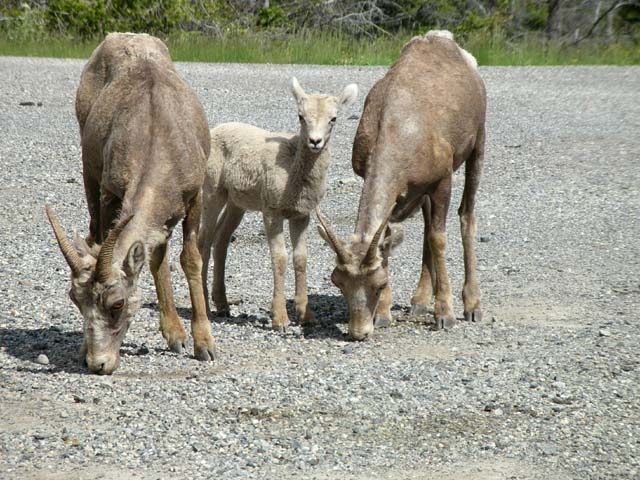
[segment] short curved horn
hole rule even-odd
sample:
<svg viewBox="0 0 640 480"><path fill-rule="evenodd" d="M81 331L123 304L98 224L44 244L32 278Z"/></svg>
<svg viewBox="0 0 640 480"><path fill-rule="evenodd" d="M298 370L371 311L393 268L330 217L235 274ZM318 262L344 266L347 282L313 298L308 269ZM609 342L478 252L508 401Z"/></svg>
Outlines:
<svg viewBox="0 0 640 480"><path fill-rule="evenodd" d="M320 211L319 206L316 209L316 214L320 223L325 231L330 242L334 250L338 257L338 259L341 264L345 264L349 262L350 258L350 254L329 226L326 220Z"/></svg>
<svg viewBox="0 0 640 480"><path fill-rule="evenodd" d="M131 214L130 216L120 221L109 233L104 243L101 248L97 262L95 274L100 283L106 283L112 274L113 251L118 238L126 226L133 217Z"/></svg>
<svg viewBox="0 0 640 480"><path fill-rule="evenodd" d="M73 274L77 276L84 266L84 263L73 244L71 242L67 237L62 228L58 218L49 206L45 205L46 214L51 225L55 236L62 253L70 268Z"/></svg>
<svg viewBox="0 0 640 480"><path fill-rule="evenodd" d="M395 203L389 213L376 232L366 253L362 260L361 265L371 265L376 257L377 249L380 238L385 230L395 207Z"/></svg>

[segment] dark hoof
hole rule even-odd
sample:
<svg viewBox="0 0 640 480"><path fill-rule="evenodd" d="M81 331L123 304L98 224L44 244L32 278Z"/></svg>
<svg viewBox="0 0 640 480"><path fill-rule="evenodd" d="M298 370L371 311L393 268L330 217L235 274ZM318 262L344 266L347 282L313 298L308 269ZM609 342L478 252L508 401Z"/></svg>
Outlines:
<svg viewBox="0 0 640 480"><path fill-rule="evenodd" d="M376 315L375 318L374 323L374 327L377 328L386 328L390 326L391 324L391 319L380 315Z"/></svg>
<svg viewBox="0 0 640 480"><path fill-rule="evenodd" d="M435 324L434 329L437 330L448 330L452 328L455 324L456 323L454 318L443 317L441 316L435 318Z"/></svg>
<svg viewBox="0 0 640 480"><path fill-rule="evenodd" d="M217 310L215 315L216 317L229 318L231 317L230 310L228 309L224 309L220 310Z"/></svg>
<svg viewBox="0 0 640 480"><path fill-rule="evenodd" d="M429 310L428 310L427 306L418 304L412 304L411 307L410 311L410 315L415 316L425 316L429 314Z"/></svg>
<svg viewBox="0 0 640 480"><path fill-rule="evenodd" d="M478 322L482 321L482 311L480 310L475 310L468 312L464 312L464 320L470 322Z"/></svg>
<svg viewBox="0 0 640 480"><path fill-rule="evenodd" d="M288 329L288 326L278 325L273 325L272 328L275 332L280 333L286 333Z"/></svg>
<svg viewBox="0 0 640 480"><path fill-rule="evenodd" d="M217 357L217 350L215 346L210 347L194 347L194 354L195 358L199 361L214 361Z"/></svg>
<svg viewBox="0 0 640 480"><path fill-rule="evenodd" d="M180 354L181 354L183 350L187 346L180 340L173 340L175 341L169 343L168 345L170 350L175 353Z"/></svg>

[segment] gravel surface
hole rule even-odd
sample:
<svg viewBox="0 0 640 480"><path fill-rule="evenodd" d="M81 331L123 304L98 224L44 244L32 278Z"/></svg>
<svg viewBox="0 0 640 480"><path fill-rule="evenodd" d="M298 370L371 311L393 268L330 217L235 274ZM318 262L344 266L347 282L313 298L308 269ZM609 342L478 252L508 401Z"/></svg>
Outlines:
<svg viewBox="0 0 640 480"><path fill-rule="evenodd" d="M304 332L296 325L285 336L266 329L273 280L260 215L247 213L229 253L227 290L242 302L232 308L232 319L214 319L213 328L221 358L213 365L168 352L158 329L158 307L147 267L141 279L144 304L124 342L121 368L111 377L89 375L75 363L81 340L81 318L67 297L68 270L44 216L43 203L51 203L66 229L87 233L88 217L82 185L78 131L72 107L83 61L0 57L0 478L153 478L478 479L627 479L640 478L640 377L638 313L639 304L640 68L481 68L488 88L487 159L479 194L477 250L485 323L461 324L449 332L432 332L428 319L411 318L406 311L419 274L422 224L419 216L405 222L406 238L391 261L396 323L362 344L346 341L345 304L329 279L334 259L313 228L309 237L311 303L322 325ZM332 141L334 159L322 208L340 235L347 236L353 228L361 183L350 170L350 147L366 92L384 73L384 68L179 64L179 69L199 94L212 125L234 119L273 129L297 129L297 118L287 82L295 74L307 90L339 93L348 82L361 87L360 101L339 119ZM461 316L462 253L456 212L464 177L458 173L449 222L449 270L457 315ZM190 310L188 291L177 261L181 236L176 229L172 251L177 305L188 329ZM287 296L293 298L293 271L288 267Z"/></svg>

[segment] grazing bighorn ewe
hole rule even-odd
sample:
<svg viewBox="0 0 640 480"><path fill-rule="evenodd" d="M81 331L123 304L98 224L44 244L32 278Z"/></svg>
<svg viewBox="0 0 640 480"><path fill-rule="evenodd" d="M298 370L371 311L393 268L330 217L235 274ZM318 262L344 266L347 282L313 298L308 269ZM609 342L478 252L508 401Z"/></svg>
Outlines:
<svg viewBox="0 0 640 480"><path fill-rule="evenodd" d="M310 215L325 194L325 179L330 160L329 141L339 110L355 101L358 90L355 84L348 85L340 96L306 94L297 80L292 78L292 91L296 101L301 130L297 134L269 132L253 126L240 123L231 123L219 125L211 131L211 151L203 190L204 202L199 246L203 261L202 279L205 292L208 265L212 246L214 251L214 272L212 297L219 315L228 314L229 307L226 295L224 274L227 251L231 236L240 223L245 211L261 211L271 254L274 279L272 310L272 324L274 329L283 331L289 323L284 294L284 276L287 260L283 230L283 220L288 219L292 244L295 275L295 305L300 324L313 323L315 319L308 305L306 278L306 233Z"/></svg>
<svg viewBox="0 0 640 480"><path fill-rule="evenodd" d="M486 94L474 57L457 46L449 32L441 31L414 38L403 47L400 57L383 78L374 85L367 97L353 147L352 164L354 171L364 179L354 236L349 246L339 240L319 212L321 235L337 254L337 265L332 274L332 282L341 289L349 305L349 333L353 339L364 339L377 326L387 325L391 319L391 290L388 283L388 259L391 248L401 240L398 232L387 226L388 222L402 222L420 206L425 219L421 278L411 302L413 314L426 314L435 290L435 311L436 329L447 328L455 323L446 265L445 249L446 243L445 223L450 200L452 173L465 162L465 187L459 211L464 252L465 281L462 293L465 320L481 320L480 293L476 280L474 242L476 228L474 206L484 153Z"/></svg>
<svg viewBox="0 0 640 480"><path fill-rule="evenodd" d="M214 356L214 343L207 315L200 274L202 265L197 246L197 237L202 200L201 189L210 143L207 121L201 105L193 92L177 73L164 43L153 36L130 34L110 34L94 52L83 71L76 98L76 114L80 127L84 184L90 217L90 234L85 241L76 234L74 245L66 236L52 210L47 206L47 214L61 250L71 269L71 287L69 295L84 317L84 338L79 357L93 373L111 374L119 366L119 349L131 321L140 306L137 282L144 260L149 257L160 307L160 330L173 351L180 352L186 343L186 334L175 307L170 276L168 240L176 223L183 218L183 248L180 261L188 281L193 309L192 324L195 358L210 361Z"/></svg>

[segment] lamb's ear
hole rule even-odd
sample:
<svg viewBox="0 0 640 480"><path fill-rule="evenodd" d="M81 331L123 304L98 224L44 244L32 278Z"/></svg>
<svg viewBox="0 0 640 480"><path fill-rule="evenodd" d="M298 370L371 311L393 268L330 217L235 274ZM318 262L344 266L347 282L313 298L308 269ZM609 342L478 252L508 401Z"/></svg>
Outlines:
<svg viewBox="0 0 640 480"><path fill-rule="evenodd" d="M136 241L130 248L125 259L123 267L124 271L128 278L136 277L139 273L145 261L145 253L144 246L141 241Z"/></svg>
<svg viewBox="0 0 640 480"><path fill-rule="evenodd" d="M296 78L297 77L292 77L292 92L297 102L299 103L307 97L306 93L304 91Z"/></svg>
<svg viewBox="0 0 640 480"><path fill-rule="evenodd" d="M342 94L339 99L339 104L341 108L345 108L351 104L355 101L358 95L358 86L355 84L350 84L345 87Z"/></svg>

